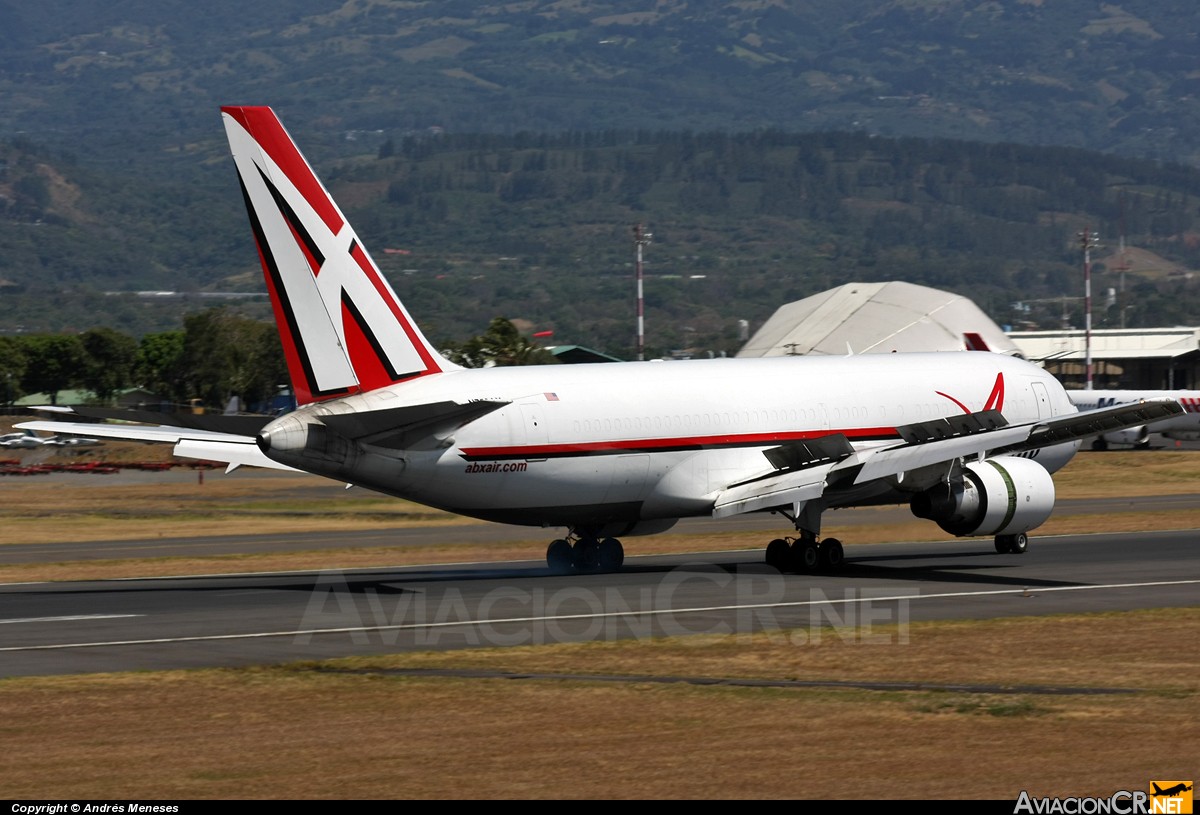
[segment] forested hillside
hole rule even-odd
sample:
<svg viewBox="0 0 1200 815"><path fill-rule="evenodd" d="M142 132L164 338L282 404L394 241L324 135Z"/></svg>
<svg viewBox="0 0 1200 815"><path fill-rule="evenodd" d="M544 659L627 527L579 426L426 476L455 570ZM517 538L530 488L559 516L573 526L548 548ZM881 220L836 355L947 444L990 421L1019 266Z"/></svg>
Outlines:
<svg viewBox="0 0 1200 815"><path fill-rule="evenodd" d="M1097 326L1119 324L1121 303L1106 307L1103 291L1121 286L1116 249L1122 231L1129 247L1124 318L1128 326L1200 322L1200 288L1188 270L1200 269L1196 190L1200 190L1200 170L1073 149L873 137L860 133L799 134L773 130L745 134L606 130L545 135L378 134L353 158L313 162L414 314L436 341L457 341L481 332L495 315L525 320L563 342L583 344L626 357L633 343L632 224L642 222L655 238L646 252L648 341L652 350L735 351L739 319L756 326L780 304L845 282L901 279L967 294L1002 324L1059 325L1064 310L1078 324L1082 286L1076 234L1085 227L1100 234L1103 246L1096 254ZM203 292L262 292L262 283L232 170L214 142L211 159L171 182L95 173L24 142L1 147L0 273L8 306L0 317L0 331L51 331L105 324L136 335L178 326L183 313L212 304L198 301ZM193 301L105 296L103 291L192 290ZM268 315L260 299L248 313Z"/></svg>
<svg viewBox="0 0 1200 815"><path fill-rule="evenodd" d="M708 3L683 0L532 0L516 3L464 0L312 0L251 4L229 0L127 0L103 3L0 0L0 137L23 133L56 146L70 145L90 159L122 163L133 149L146 171L169 173L179 155L209 136L220 104L271 104L288 120L319 116L325 132L444 128L452 132L551 132L629 128L741 131L773 127L802 131L862 129L878 135L936 137L1075 146L1197 164L1199 123L1198 14L1191 0L998 0L829 0Z"/></svg>

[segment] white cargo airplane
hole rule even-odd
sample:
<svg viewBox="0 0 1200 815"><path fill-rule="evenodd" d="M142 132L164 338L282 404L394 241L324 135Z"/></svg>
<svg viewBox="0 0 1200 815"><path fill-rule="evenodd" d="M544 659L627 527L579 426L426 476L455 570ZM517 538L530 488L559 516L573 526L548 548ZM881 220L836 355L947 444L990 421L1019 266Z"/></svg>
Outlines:
<svg viewBox="0 0 1200 815"><path fill-rule="evenodd" d="M681 518L772 511L788 519L797 533L769 542L765 560L781 570L836 569L845 557L841 542L820 536L822 514L827 508L902 502L954 535L994 536L998 552L1025 552L1028 532L1048 519L1055 501L1051 473L1066 464L1085 437L1182 413L1173 400L1149 401L1079 414L1056 379L1030 363L1004 355L957 352L829 357L795 357L464 369L449 362L428 342L269 107L224 107L222 111L299 408L252 431L221 432L219 423L200 428L30 422L23 427L171 442L180 456L309 472L486 520L568 530L548 546L547 563L554 572L615 570L625 558L618 536L659 533Z"/></svg>
<svg viewBox="0 0 1200 815"><path fill-rule="evenodd" d="M1141 449L1149 447L1151 433L1158 433L1169 439L1178 440L1200 440L1200 391L1194 390L1068 390L1067 394L1072 403L1080 410L1090 410L1118 405L1136 403L1146 400L1169 398L1180 403L1185 412L1176 416L1150 423L1105 433L1096 436L1092 443L1093 450L1106 450L1111 444L1132 446Z"/></svg>

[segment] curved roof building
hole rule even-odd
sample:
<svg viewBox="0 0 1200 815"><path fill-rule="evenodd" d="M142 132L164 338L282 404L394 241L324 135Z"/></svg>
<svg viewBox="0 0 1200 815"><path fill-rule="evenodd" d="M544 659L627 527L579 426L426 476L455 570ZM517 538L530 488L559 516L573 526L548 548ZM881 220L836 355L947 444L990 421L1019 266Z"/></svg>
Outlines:
<svg viewBox="0 0 1200 815"><path fill-rule="evenodd" d="M738 353L737 357L757 357L791 355L836 355L917 351L986 350L1020 356L1018 348L992 320L968 298L940 290L899 281L879 283L850 283L780 307Z"/></svg>

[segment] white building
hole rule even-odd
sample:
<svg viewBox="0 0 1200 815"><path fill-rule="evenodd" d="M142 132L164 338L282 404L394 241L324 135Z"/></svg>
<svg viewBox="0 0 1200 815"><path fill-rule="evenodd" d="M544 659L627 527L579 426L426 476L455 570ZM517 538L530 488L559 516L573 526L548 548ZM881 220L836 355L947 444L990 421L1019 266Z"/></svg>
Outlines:
<svg viewBox="0 0 1200 815"><path fill-rule="evenodd" d="M922 351L988 350L1015 355L1019 349L992 320L968 298L940 290L899 281L879 283L850 283L780 307L738 353L737 357L758 357L792 355L834 355Z"/></svg>
<svg viewBox="0 0 1200 815"><path fill-rule="evenodd" d="M1169 328L1109 329L1092 331L1090 344L1094 389L1196 389L1200 380L1200 327L1176 327ZM1059 330L1010 332L1009 336L1025 358L1042 364L1068 387L1083 388L1086 376L1087 338L1084 330Z"/></svg>

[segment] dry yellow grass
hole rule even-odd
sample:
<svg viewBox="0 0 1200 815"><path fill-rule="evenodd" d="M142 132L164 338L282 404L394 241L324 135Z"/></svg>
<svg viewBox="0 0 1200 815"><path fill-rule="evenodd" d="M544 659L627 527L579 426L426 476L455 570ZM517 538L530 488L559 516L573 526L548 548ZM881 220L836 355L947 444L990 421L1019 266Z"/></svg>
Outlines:
<svg viewBox="0 0 1200 815"><path fill-rule="evenodd" d="M1105 795L1117 789L1145 789L1151 778L1193 778L1196 694L1198 609L964 623L914 624L901 644L884 629L873 645L828 632L802 646L779 632L738 639L666 640L410 654L277 668L0 680L0 796L11 798L693 798L990 798L1014 800L1022 789L1039 796ZM497 671L955 683L1080 685L1141 690L1131 694L1095 696L808 688L758 688L588 681L436 678L388 675L389 668L477 668Z"/></svg>
<svg viewBox="0 0 1200 815"><path fill-rule="evenodd" d="M1193 778L1199 727L1196 716L1200 608L1110 614L914 624L905 631L877 626L865 643L850 631L774 632L736 638L703 637L404 654L293 666L0 680L0 798L563 798L646 798L1015 799L1021 790L1053 796L1102 795L1117 789L1145 789L1150 778ZM212 475L201 497L191 485L60 490L36 484L5 485L0 530L58 530L90 540L120 537L140 513L154 534L169 521L172 534L205 534L212 524L228 532L285 531L328 511L380 528L432 520L403 518L422 509L369 495L356 499L328 482L260 479L253 486ZM532 540L513 544L297 553L293 555L54 564L5 569L3 579L44 579L386 564L421 561L542 557L545 541L534 532ZM447 668L554 674L665 675L731 678L1124 688L1137 692L1104 696L807 688L757 688L608 682L411 677L386 673L409 668ZM1082 456L1057 478L1061 498L1197 492L1191 455L1167 452ZM1054 518L1040 533L1200 526L1195 512ZM661 536L637 540L637 552L760 547L761 534ZM933 539L931 524L917 522L829 528L825 532L858 541ZM64 508L75 515L70 525L48 526Z"/></svg>

